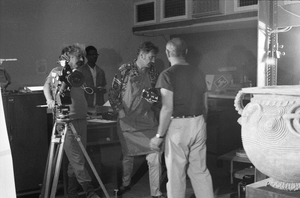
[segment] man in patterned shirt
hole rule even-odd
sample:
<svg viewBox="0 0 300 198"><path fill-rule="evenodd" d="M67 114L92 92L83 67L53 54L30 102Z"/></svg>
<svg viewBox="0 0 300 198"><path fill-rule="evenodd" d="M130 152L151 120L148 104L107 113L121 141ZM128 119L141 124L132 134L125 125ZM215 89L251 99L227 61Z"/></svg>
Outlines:
<svg viewBox="0 0 300 198"><path fill-rule="evenodd" d="M158 48L152 42L143 42L138 49L137 59L131 62L123 64L119 69L121 78L122 80L114 79L112 87L109 91L109 100L113 109L118 115L118 135L121 143L123 156L122 162L123 168L123 172L122 185L119 189L118 194L120 195L131 189L131 180L133 168L133 164L134 156L146 155L149 168L149 176L151 196L157 198L164 198L160 190L161 164L161 152L152 151L149 146L150 138L156 134L158 122L154 112L155 104L146 100L142 95L143 89L154 88L158 75L152 64L154 63L156 56L158 52Z"/></svg>

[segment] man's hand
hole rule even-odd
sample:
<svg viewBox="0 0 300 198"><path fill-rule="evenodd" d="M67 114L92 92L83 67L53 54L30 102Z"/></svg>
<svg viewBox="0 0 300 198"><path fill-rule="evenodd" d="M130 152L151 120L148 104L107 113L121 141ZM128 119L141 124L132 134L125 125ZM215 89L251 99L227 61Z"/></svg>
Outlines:
<svg viewBox="0 0 300 198"><path fill-rule="evenodd" d="M53 100L47 100L47 105L49 109L53 109L55 106L55 101Z"/></svg>
<svg viewBox="0 0 300 198"><path fill-rule="evenodd" d="M106 88L104 86L101 86L97 87L97 89L98 91L103 93L104 95L107 91Z"/></svg>
<svg viewBox="0 0 300 198"><path fill-rule="evenodd" d="M148 103L153 104L154 103L151 99L145 98L144 98Z"/></svg>
<svg viewBox="0 0 300 198"><path fill-rule="evenodd" d="M162 144L164 140L163 138L159 138L155 136L156 137L153 137L150 141L150 149L155 151L160 152L162 148L161 149L162 145Z"/></svg>

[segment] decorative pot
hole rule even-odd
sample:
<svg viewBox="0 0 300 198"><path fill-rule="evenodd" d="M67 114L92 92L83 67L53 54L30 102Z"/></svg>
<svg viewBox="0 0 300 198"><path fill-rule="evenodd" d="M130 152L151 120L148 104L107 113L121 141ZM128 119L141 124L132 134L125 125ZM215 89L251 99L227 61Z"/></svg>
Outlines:
<svg viewBox="0 0 300 198"><path fill-rule="evenodd" d="M258 170L270 177L271 181L269 185L275 188L283 190L294 191L300 190L300 108L300 86L275 86L261 87L243 88L236 96L234 103L235 108L241 116L238 121L242 127L242 141L244 149L249 159ZM244 96L251 96L250 102L244 107L242 103Z"/></svg>

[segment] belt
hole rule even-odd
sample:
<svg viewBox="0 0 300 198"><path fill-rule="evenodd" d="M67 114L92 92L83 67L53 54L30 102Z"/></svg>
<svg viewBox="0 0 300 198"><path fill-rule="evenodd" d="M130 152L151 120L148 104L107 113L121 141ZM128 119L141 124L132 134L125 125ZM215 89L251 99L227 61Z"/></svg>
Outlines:
<svg viewBox="0 0 300 198"><path fill-rule="evenodd" d="M177 116L173 116L170 118L175 119L188 118L192 118L197 117L203 114L198 114L200 115L187 115Z"/></svg>

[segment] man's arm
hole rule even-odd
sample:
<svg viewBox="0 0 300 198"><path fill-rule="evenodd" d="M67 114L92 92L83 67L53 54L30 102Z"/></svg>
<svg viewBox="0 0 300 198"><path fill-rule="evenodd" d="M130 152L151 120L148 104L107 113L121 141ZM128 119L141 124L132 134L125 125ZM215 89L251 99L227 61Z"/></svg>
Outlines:
<svg viewBox="0 0 300 198"><path fill-rule="evenodd" d="M117 78L117 74L113 79L112 86L109 90L108 93L108 99L115 114L119 113L119 117L121 118L125 116L125 113L123 109L121 96L122 82Z"/></svg>
<svg viewBox="0 0 300 198"><path fill-rule="evenodd" d="M48 77L46 80L46 81L43 87L44 97L45 95L47 105L49 109L53 109L55 106L55 101L52 95L52 92L50 87L51 85L50 86L51 80L52 79Z"/></svg>
<svg viewBox="0 0 300 198"><path fill-rule="evenodd" d="M103 94L105 94L107 91L106 86L107 84L104 70L97 66L95 66L99 69L99 73L97 77L97 84L96 82L97 87L96 87L98 91L102 93Z"/></svg>
<svg viewBox="0 0 300 198"><path fill-rule="evenodd" d="M163 142L163 138L161 137L165 137L166 134L171 120L171 117L173 113L173 92L163 88L161 88L162 107L160 113L159 125L158 128L157 135L151 139L150 143L150 147L151 149L159 151L162 143Z"/></svg>
<svg viewBox="0 0 300 198"><path fill-rule="evenodd" d="M160 120L157 134L158 134L161 136L165 136L168 129L169 123L170 123L173 112L173 92L163 88L161 88L162 106L162 108L160 112Z"/></svg>
<svg viewBox="0 0 300 198"><path fill-rule="evenodd" d="M6 89L8 85L12 84L11 83L11 78L9 74L8 74L6 70L4 70L4 74L6 78L7 82L5 86L3 87Z"/></svg>
<svg viewBox="0 0 300 198"><path fill-rule="evenodd" d="M204 96L203 102L204 100L204 110L203 114L205 121L207 121L208 111L208 94L209 93L205 92L203 98Z"/></svg>

